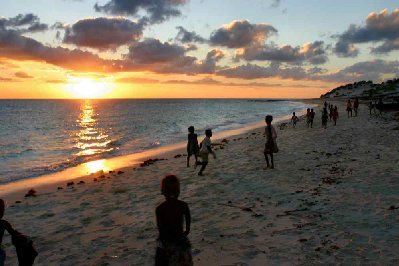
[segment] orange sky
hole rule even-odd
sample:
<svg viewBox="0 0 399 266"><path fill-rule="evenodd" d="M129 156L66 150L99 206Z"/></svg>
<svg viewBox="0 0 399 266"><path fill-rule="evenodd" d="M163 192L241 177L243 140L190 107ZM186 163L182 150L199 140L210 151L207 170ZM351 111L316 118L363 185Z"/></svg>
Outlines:
<svg viewBox="0 0 399 266"><path fill-rule="evenodd" d="M0 82L0 99L54 99L77 98L306 98L317 97L331 89L330 85L319 82L313 82L273 79L250 81L245 81L238 79L229 79L204 75L194 77L174 74L156 74L147 72L137 73L114 73L110 74L98 73L87 73L67 70L40 62L8 60L3 58L0 62L0 68L4 76L11 76L10 80L5 79Z"/></svg>

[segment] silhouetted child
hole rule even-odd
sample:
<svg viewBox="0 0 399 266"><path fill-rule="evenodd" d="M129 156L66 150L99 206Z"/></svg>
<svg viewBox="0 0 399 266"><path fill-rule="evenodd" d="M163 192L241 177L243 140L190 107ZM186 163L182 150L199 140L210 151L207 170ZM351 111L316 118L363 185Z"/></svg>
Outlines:
<svg viewBox="0 0 399 266"><path fill-rule="evenodd" d="M265 117L265 121L267 125L265 128L266 143L265 144L264 154L267 165L266 169L267 168L275 169L274 168L274 164L273 153L274 153L278 152L278 148L276 142L277 134L274 128L271 124L273 118L270 114ZM268 156L269 154L271 161L271 165L270 167Z"/></svg>
<svg viewBox="0 0 399 266"><path fill-rule="evenodd" d="M29 266L33 265L35 259L38 254L33 247L33 243L29 238L15 230L12 227L8 221L2 219L4 215L5 210L5 206L4 201L0 198L0 265L3 266L6 258L6 254L2 247L2 242L5 229L11 236L12 240L12 244L15 246L18 260L20 266Z"/></svg>
<svg viewBox="0 0 399 266"><path fill-rule="evenodd" d="M307 127L311 126L310 125L310 108L307 108L306 119Z"/></svg>
<svg viewBox="0 0 399 266"><path fill-rule="evenodd" d="M353 104L353 108L355 115L356 116L357 116L359 104L359 101L357 97L356 97Z"/></svg>
<svg viewBox="0 0 399 266"><path fill-rule="evenodd" d="M310 116L310 123L311 129L313 126L313 122L315 117L315 113L313 109L311 109Z"/></svg>
<svg viewBox="0 0 399 266"><path fill-rule="evenodd" d="M348 119L349 117L349 113L352 118L352 104L350 100L351 99L348 99L347 104L346 111L347 109Z"/></svg>
<svg viewBox="0 0 399 266"><path fill-rule="evenodd" d="M335 127L336 125L336 123L339 116L338 111L338 110L337 106L335 106L332 117L333 117L334 125Z"/></svg>
<svg viewBox="0 0 399 266"><path fill-rule="evenodd" d="M322 122L322 127L326 129L327 127L328 115L327 108L324 108L322 112L322 118L321 116Z"/></svg>
<svg viewBox="0 0 399 266"><path fill-rule="evenodd" d="M199 144L198 146L197 134L194 133L194 127L192 126L191 125L188 129L189 134L188 134L187 153L187 167L189 167L189 164L190 158L193 154L195 158L195 162L196 164L198 160Z"/></svg>
<svg viewBox="0 0 399 266"><path fill-rule="evenodd" d="M292 124L294 128L296 128L297 120L298 122L298 118L295 113L294 111L293 114L293 115L291 119Z"/></svg>
<svg viewBox="0 0 399 266"><path fill-rule="evenodd" d="M5 204L3 200L1 198L0 200L0 266L3 266L6 258L6 254L4 249L2 247L2 242L5 230L12 236L17 234L17 231L14 230L10 224L10 223L5 220L2 219L4 215L5 209Z"/></svg>
<svg viewBox="0 0 399 266"><path fill-rule="evenodd" d="M190 232L191 217L189 208L186 202L179 200L178 199L180 192L180 184L178 178L174 175L168 175L161 180L161 191L165 198L165 201L156 208L156 220L159 233L157 251L156 249L155 264L157 266L182 265L193 266L191 251L191 245L187 237ZM185 221L185 230L183 230L183 224Z"/></svg>
<svg viewBox="0 0 399 266"><path fill-rule="evenodd" d="M199 156L201 157L201 162L197 162L196 165L201 165L201 168L198 174L200 176L202 176L205 169L208 163L209 158L209 154L212 154L214 158L215 159L216 159L216 155L212 149L211 146L211 141L212 133L211 129L207 129L205 132L206 137L204 139L201 143L200 146Z"/></svg>

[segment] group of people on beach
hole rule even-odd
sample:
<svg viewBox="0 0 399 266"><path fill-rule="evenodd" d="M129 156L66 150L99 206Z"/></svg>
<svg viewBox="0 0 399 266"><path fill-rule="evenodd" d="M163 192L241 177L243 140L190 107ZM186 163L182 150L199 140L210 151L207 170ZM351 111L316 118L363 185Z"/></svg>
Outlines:
<svg viewBox="0 0 399 266"><path fill-rule="evenodd" d="M205 137L199 145L198 142L198 137L195 133L195 129L193 125L188 128L189 135L188 133L187 152L187 167L190 167L190 160L191 156L195 156L195 163L194 167L201 165L200 171L198 173L199 176L202 176L205 169L208 163L209 154L212 154L214 159L216 159L216 155L212 148L211 141L212 133L212 129L205 129ZM197 160L201 157L201 161Z"/></svg>

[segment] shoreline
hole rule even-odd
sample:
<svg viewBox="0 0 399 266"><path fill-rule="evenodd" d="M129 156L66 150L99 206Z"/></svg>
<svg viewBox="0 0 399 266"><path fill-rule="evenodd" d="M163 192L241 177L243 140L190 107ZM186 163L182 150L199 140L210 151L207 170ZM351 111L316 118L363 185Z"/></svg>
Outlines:
<svg viewBox="0 0 399 266"><path fill-rule="evenodd" d="M347 118L343 102L333 102L339 106L340 116L336 127L329 121L327 129L322 129L320 113L316 109L316 117L313 129L308 128L302 117L296 127L277 128L279 152L275 154L275 169L265 169L263 130L259 128L241 135L228 138L229 142L215 148L218 159L211 158L203 176L199 177L193 167L187 168L183 156L141 167L129 167L121 172L104 173L104 177L88 176L88 182L83 184L76 183L59 190L53 187L47 192L39 190L36 197L30 197L15 203L9 200L4 218L18 230L31 237L39 254L36 260L38 265L153 265L156 244L157 232L154 210L164 199L159 188L161 178L170 173L177 175L181 183L180 199L188 203L192 217L191 231L189 236L192 246L194 264L198 266L215 265L262 265L354 264L358 265L369 264L396 265L399 260L397 249L399 229L397 218L399 207L399 163L398 144L395 137L398 131L399 115L369 116L367 106L361 105L358 117ZM17 264L14 249L6 236L4 240L8 265Z"/></svg>
<svg viewBox="0 0 399 266"><path fill-rule="evenodd" d="M48 193L58 187L64 187L66 183L80 181L87 183L92 179L104 175L105 173L123 171L130 167L136 168L144 161L151 159L169 160L178 154L185 158L186 149L186 141L184 141L135 153L91 161L50 174L20 180L0 185L0 197L10 200L15 200L21 197L31 189L40 190L40 193ZM258 130L264 126L264 121L247 124L241 128L233 129L225 131L214 133L213 139L213 143L219 143L222 139L245 135L246 133ZM289 122L291 115L286 115L275 119L273 123L280 123ZM305 102L302 98L297 102ZM311 104L314 104L311 98ZM301 111L302 114L306 109Z"/></svg>

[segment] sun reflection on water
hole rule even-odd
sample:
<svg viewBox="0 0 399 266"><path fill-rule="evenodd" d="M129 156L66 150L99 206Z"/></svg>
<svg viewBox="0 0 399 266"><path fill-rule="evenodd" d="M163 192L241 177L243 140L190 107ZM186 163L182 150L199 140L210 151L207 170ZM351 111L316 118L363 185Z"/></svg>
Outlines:
<svg viewBox="0 0 399 266"><path fill-rule="evenodd" d="M95 111L91 102L88 100L82 104L80 117L77 121L78 125L80 128L76 135L77 140L75 146L79 151L74 155L81 156L87 156L99 154L112 151L115 148L109 147L112 142L108 134L98 127L98 115Z"/></svg>

